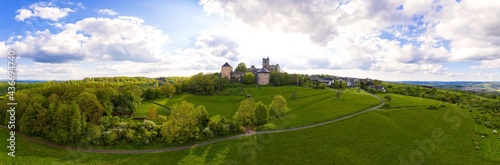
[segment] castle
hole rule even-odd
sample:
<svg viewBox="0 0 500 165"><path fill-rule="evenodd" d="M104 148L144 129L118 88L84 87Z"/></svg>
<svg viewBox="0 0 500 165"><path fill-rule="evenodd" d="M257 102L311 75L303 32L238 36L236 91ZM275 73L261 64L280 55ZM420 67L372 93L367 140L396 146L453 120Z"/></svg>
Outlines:
<svg viewBox="0 0 500 165"><path fill-rule="evenodd" d="M249 68L247 68L249 72L253 73L255 75L256 79L256 83L260 85L265 85L269 84L270 74L273 71L280 72L280 68L279 64L274 65L270 65L270 61L269 57L262 59L262 68L257 68L253 65ZM222 78L226 78L229 80L234 79L237 81L241 81L241 79L245 73L246 72L241 72L233 71L233 69L231 65L230 65L226 62L225 64L221 66L221 70L220 75Z"/></svg>

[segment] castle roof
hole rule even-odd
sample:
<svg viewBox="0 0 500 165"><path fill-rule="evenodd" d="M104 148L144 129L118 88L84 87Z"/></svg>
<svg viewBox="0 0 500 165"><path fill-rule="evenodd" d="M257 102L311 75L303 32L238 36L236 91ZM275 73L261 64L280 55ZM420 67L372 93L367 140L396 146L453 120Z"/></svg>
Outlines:
<svg viewBox="0 0 500 165"><path fill-rule="evenodd" d="M263 68L261 69L256 73L269 73L269 71L265 68Z"/></svg>
<svg viewBox="0 0 500 165"><path fill-rule="evenodd" d="M222 66L222 67L226 67L227 66L231 67L231 64L230 66L227 62L223 65Z"/></svg>

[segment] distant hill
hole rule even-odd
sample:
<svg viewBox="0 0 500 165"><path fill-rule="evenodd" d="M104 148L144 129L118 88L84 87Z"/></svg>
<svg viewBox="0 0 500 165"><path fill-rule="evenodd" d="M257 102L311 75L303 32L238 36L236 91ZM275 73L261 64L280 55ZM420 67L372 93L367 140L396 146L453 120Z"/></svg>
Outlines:
<svg viewBox="0 0 500 165"><path fill-rule="evenodd" d="M500 92L500 82L487 82L467 81L398 81L393 83L398 83L416 85L421 85L444 89L460 90L478 92Z"/></svg>

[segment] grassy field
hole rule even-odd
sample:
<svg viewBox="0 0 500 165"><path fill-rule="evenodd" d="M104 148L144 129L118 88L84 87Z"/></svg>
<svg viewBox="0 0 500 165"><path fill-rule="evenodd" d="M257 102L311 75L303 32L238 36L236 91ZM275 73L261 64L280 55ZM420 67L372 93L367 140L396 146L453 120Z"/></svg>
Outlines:
<svg viewBox="0 0 500 165"><path fill-rule="evenodd" d="M250 95L257 100L269 105L275 95L282 95L287 99L288 107L292 110L286 116L280 119L274 119L270 121L283 128L295 127L317 123L340 117L378 105L380 101L374 97L364 92L358 93L354 91L344 90L341 96L337 99L333 90L329 89L315 89L291 86L286 87L245 87L243 95L224 95L204 96L188 94L183 94L169 98L160 98L151 101L170 107L182 101L188 101L196 105L204 105L211 116L216 115L221 115L227 118L232 118L237 110L240 102L246 98L246 95ZM296 98L292 98L293 92L296 92Z"/></svg>
<svg viewBox="0 0 500 165"><path fill-rule="evenodd" d="M153 107L157 109L157 114L160 115L166 115L164 116L170 115L170 111L169 111L166 109L149 101L143 101L140 107L138 112L137 110L136 116L141 116L146 117L148 112L151 107Z"/></svg>
<svg viewBox="0 0 500 165"><path fill-rule="evenodd" d="M212 162L221 162L225 164L363 164L400 164L406 162L410 164L499 164L498 155L490 154L490 159L497 160L496 162L485 159L484 153L497 153L498 150L488 151L484 150L476 151L472 141L472 134L466 117L466 112L452 105L434 110L427 110L425 105L413 105L400 108L393 108L368 112L342 121L318 127L292 132L263 135L256 135L222 142L189 150L161 153L129 155L85 153L53 148L33 143L17 136L16 147L16 158L11 158L7 156L5 148L0 151L0 160L20 164L66 164L177 164L182 161L186 161L196 164ZM419 101L426 103L440 103L429 100L421 100L417 98L402 96L393 99L393 101L412 103ZM7 131L0 128L0 139L7 139ZM0 140L0 146L7 146L7 140Z"/></svg>

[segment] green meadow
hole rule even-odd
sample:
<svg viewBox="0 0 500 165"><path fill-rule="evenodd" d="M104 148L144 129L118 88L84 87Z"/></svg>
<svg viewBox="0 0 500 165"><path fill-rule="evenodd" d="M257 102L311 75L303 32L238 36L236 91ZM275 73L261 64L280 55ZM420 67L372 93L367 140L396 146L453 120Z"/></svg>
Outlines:
<svg viewBox="0 0 500 165"><path fill-rule="evenodd" d="M239 103L249 95L258 101L262 101L264 104L269 105L275 95L283 95L287 101L290 111L283 117L279 119L273 119L269 122L276 124L281 128L289 128L313 124L329 120L367 109L381 103L378 99L362 91L359 93L355 91L343 90L338 99L334 91L329 89L315 89L292 86L284 87L252 87L243 88L243 94L235 95L224 95L204 96L189 94L183 94L175 96L171 98L161 98L150 101L168 107L172 107L173 105L182 101L186 101L197 105L204 105L211 116L218 115L224 116L227 118L232 118L238 109ZM295 97L291 96L295 91Z"/></svg>
<svg viewBox="0 0 500 165"><path fill-rule="evenodd" d="M6 149L0 150L0 160L10 162L14 164L60 164L179 164L183 163L192 164L333 164L494 164L500 163L498 152L493 146L489 148L483 146L488 145L486 139L480 141L482 147L479 151L474 148L473 139L474 131L470 128L474 126L470 119L468 112L450 104L435 110L426 110L427 104L437 104L441 102L413 97L395 95L390 95L393 99L389 104L401 106L386 109L367 112L341 121L317 127L291 132L261 135L253 135L245 137L180 151L145 154L111 154L89 153L54 148L31 142L17 135L15 159L7 156ZM4 129L0 129L0 138L6 140L8 132ZM498 144L500 139L489 138L487 139L492 143ZM7 141L2 139L0 146L7 146ZM349 100L345 94L345 100L353 102L358 100ZM320 103L326 100L314 102L314 104ZM318 91L317 95L321 95L322 91Z"/></svg>

